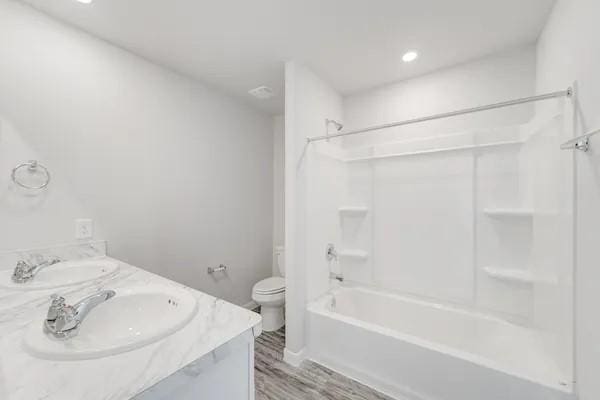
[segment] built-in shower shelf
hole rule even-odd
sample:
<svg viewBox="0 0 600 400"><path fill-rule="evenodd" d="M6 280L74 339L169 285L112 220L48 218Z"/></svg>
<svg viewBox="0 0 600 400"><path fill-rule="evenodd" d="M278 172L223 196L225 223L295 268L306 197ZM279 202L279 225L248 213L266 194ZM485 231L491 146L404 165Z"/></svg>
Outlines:
<svg viewBox="0 0 600 400"><path fill-rule="evenodd" d="M347 216L360 217L364 216L368 213L368 209L367 207L355 206L344 206L339 208L339 212L341 216Z"/></svg>
<svg viewBox="0 0 600 400"><path fill-rule="evenodd" d="M501 281L523 285L530 285L534 283L542 283L550 285L556 285L558 281L557 277L549 275L545 276L536 275L530 271L521 269L511 268L484 267L483 270L487 273L489 277Z"/></svg>
<svg viewBox="0 0 600 400"><path fill-rule="evenodd" d="M364 251L365 250L351 249L346 249L338 251L338 256L341 258L359 260L364 260L368 259L368 252Z"/></svg>
<svg viewBox="0 0 600 400"><path fill-rule="evenodd" d="M503 281L521 284L532 284L535 280L533 275L530 271L518 269L500 268L489 266L482 269L492 278Z"/></svg>
<svg viewBox="0 0 600 400"><path fill-rule="evenodd" d="M483 210L485 214L490 217L501 218L529 218L533 217L534 213L533 209L523 208L487 208Z"/></svg>
<svg viewBox="0 0 600 400"><path fill-rule="evenodd" d="M492 278L502 281L518 284L530 285L534 283L540 283L550 285L557 285L558 281L557 277L552 275L542 276L533 274L531 271L518 269L500 268L489 266L482 269Z"/></svg>

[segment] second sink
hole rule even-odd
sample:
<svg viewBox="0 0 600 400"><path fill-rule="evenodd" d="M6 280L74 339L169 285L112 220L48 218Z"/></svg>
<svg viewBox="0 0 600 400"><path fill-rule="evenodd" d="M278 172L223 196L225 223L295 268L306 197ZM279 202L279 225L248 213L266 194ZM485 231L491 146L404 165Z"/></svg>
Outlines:
<svg viewBox="0 0 600 400"><path fill-rule="evenodd" d="M4 289L28 291L52 289L57 288L75 285L83 283L108 276L117 272L119 268L118 263L114 261L103 259L87 259L89 260L68 261L58 263L43 269L30 282L22 283L14 283L11 278L13 271L9 270L0 271L0 288Z"/></svg>

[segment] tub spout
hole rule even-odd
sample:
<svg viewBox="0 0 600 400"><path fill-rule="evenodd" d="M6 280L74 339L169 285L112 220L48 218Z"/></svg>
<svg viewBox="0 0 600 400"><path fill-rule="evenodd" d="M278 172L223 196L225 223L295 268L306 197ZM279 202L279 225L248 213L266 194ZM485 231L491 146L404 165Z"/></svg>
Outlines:
<svg viewBox="0 0 600 400"><path fill-rule="evenodd" d="M342 274L338 274L331 272L330 271L330 276L329 274L330 279L334 279L340 282L343 282L344 280L344 278Z"/></svg>

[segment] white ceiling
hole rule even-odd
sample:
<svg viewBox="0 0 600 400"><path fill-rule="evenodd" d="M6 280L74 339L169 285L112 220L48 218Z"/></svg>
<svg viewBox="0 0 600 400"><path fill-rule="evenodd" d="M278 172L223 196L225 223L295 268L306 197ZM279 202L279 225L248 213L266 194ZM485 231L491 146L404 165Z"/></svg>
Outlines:
<svg viewBox="0 0 600 400"><path fill-rule="evenodd" d="M195 78L249 102L264 111L275 114L283 111L283 61L294 59L311 67L341 93L346 94L414 76L509 48L535 42L555 0L217 0L95 0L89 6L70 0L24 0L40 10L153 61ZM268 85L276 91L277 97L270 100L254 100L246 91L260 85ZM412 64L404 64L400 57L409 48L420 52L420 58Z"/></svg>

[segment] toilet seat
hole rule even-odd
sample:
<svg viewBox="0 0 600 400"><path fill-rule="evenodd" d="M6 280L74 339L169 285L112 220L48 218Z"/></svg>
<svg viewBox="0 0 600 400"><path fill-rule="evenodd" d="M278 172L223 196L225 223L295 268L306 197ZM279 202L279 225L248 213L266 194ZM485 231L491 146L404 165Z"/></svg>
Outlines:
<svg viewBox="0 0 600 400"><path fill-rule="evenodd" d="M285 291L285 279L281 277L272 277L263 280L254 285L253 292L261 295L266 295L277 294L281 293Z"/></svg>

